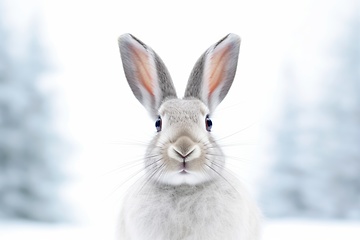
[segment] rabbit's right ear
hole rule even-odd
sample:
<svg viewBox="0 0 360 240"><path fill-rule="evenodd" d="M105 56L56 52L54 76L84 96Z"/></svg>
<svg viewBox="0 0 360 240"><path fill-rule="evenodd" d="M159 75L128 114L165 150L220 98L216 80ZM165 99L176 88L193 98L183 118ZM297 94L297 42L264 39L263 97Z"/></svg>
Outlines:
<svg viewBox="0 0 360 240"><path fill-rule="evenodd" d="M153 118L157 119L158 109L163 101L170 98L176 98L176 92L169 73L163 62L153 50L142 42L130 34L124 34L119 37L119 45L124 71L128 82L133 92L136 97L148 111Z"/></svg>

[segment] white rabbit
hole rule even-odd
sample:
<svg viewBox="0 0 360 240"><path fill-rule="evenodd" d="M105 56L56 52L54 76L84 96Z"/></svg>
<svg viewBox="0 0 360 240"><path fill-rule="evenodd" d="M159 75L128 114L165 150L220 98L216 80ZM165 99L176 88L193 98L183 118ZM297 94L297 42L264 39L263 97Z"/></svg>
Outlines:
<svg viewBox="0 0 360 240"><path fill-rule="evenodd" d="M149 145L144 158L145 176L138 181L131 189L125 198L120 221L120 239L129 240L254 240L260 239L260 212L239 181L224 171L225 158L219 146L211 135L212 124L210 117L217 106L224 98L231 87L236 71L240 42L240 38L234 34L229 34L211 47L202 55L196 64L190 76L183 99L178 99L170 76L163 62L152 49L130 34L125 34L119 37L119 46L124 69L127 80L135 96L146 108L155 122L157 133Z"/></svg>

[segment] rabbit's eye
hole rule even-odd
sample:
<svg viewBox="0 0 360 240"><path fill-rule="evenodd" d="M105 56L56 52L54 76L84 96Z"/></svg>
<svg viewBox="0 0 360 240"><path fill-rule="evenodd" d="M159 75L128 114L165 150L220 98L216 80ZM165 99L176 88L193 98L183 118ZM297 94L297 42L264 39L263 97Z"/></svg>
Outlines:
<svg viewBox="0 0 360 240"><path fill-rule="evenodd" d="M205 120L206 126L206 130L210 132L212 127L212 122L209 116L210 115L207 115Z"/></svg>
<svg viewBox="0 0 360 240"><path fill-rule="evenodd" d="M162 120L160 116L159 116L155 123L155 126L157 130L157 132L161 131L162 127Z"/></svg>

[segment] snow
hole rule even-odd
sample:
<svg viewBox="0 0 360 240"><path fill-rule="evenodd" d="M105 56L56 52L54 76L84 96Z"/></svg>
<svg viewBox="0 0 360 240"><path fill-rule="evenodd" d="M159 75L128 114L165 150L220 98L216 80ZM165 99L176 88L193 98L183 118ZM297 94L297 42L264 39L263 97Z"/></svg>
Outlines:
<svg viewBox="0 0 360 240"><path fill-rule="evenodd" d="M278 220L276 221L271 221L267 223L265 229L264 228L263 240L305 240L338 240L342 239L351 240L358 240L360 237L360 222L351 222L329 221L318 221L310 220L312 221L296 220Z"/></svg>
<svg viewBox="0 0 360 240"><path fill-rule="evenodd" d="M334 240L358 240L360 237L360 222L324 221L304 220L293 219L289 220L272 220L265 223L262 240ZM56 224L46 224L27 222L0 222L0 240L15 240L27 238L27 239L42 240L50 240L65 239L69 240L76 239L85 239L89 240L94 239L115 239L115 230L109 230L108 224L104 224L95 226L84 225Z"/></svg>
<svg viewBox="0 0 360 240"><path fill-rule="evenodd" d="M100 228L98 225L97 227L86 225L56 224L52 224L29 222L2 222L0 225L0 239L5 240L15 240L27 238L33 240L58 240L69 239L67 240L76 239L85 239L89 240L96 239L114 239L115 234L110 231L101 230L107 227Z"/></svg>

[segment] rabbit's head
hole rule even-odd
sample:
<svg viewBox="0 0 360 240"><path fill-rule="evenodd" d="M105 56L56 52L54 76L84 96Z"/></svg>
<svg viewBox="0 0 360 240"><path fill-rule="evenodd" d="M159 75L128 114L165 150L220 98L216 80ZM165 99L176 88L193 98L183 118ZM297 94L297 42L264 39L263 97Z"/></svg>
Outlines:
<svg viewBox="0 0 360 240"><path fill-rule="evenodd" d="M160 184L175 185L187 184L196 185L221 178L225 160L221 150L211 135L212 122L210 118L217 105L224 99L232 84L236 71L240 42L240 38L234 34L229 34L211 47L202 55L196 64L189 78L184 97L181 99L177 98L176 92L170 76L163 62L151 48L130 34L125 34L119 37L119 46L124 69L127 80L135 96L148 111L154 120L157 132L147 150L145 161L146 177L148 181L153 181Z"/></svg>

